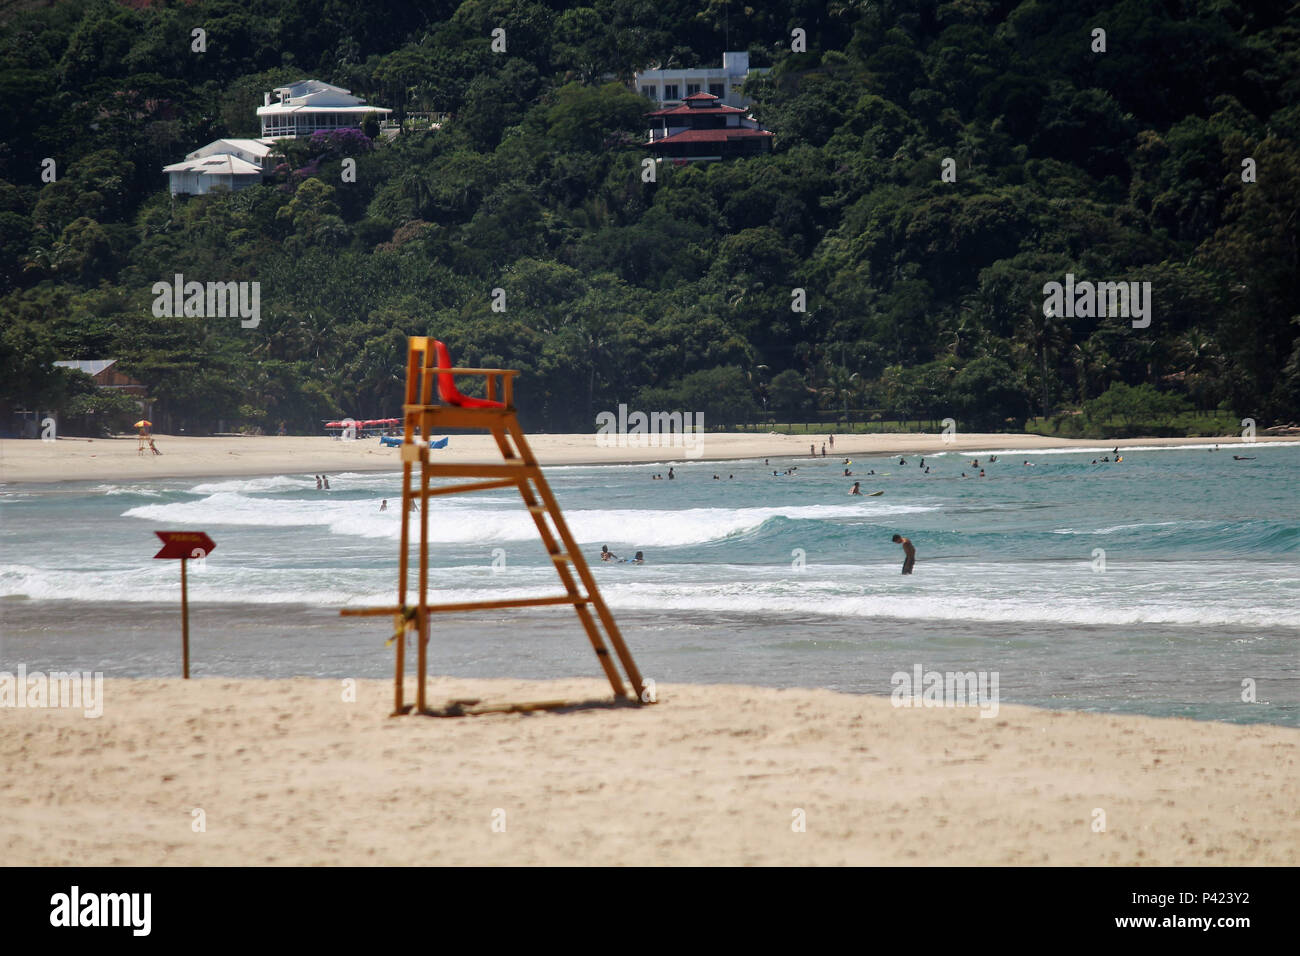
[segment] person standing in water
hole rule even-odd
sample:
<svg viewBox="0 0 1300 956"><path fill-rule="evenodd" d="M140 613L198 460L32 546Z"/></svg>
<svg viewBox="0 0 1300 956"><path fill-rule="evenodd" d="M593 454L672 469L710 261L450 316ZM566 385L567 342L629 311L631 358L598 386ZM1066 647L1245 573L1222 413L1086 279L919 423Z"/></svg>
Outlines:
<svg viewBox="0 0 1300 956"><path fill-rule="evenodd" d="M381 502L381 506L379 510L381 512L387 511L387 500L383 499Z"/></svg>
<svg viewBox="0 0 1300 956"><path fill-rule="evenodd" d="M670 467L667 478L670 480L674 480L675 476L673 467Z"/></svg>
<svg viewBox="0 0 1300 956"><path fill-rule="evenodd" d="M893 542L901 544L904 550L905 558L902 568L902 574L907 575L911 575L915 560L915 547L909 539L898 534L895 534L892 539Z"/></svg>
<svg viewBox="0 0 1300 956"><path fill-rule="evenodd" d="M848 495L861 495L860 488L860 481L855 481Z"/></svg>

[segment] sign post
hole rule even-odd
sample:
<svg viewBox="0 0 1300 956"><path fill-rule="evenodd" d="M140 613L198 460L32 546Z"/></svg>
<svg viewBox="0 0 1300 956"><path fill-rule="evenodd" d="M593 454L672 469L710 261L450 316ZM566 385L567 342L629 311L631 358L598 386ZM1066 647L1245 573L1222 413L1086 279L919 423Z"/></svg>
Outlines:
<svg viewBox="0 0 1300 956"><path fill-rule="evenodd" d="M204 559L215 548L215 544L205 532L154 532L163 542L163 547L153 558L158 559L179 559L181 563L181 589L183 664L183 679L189 679L189 647L187 581L187 561L191 558Z"/></svg>

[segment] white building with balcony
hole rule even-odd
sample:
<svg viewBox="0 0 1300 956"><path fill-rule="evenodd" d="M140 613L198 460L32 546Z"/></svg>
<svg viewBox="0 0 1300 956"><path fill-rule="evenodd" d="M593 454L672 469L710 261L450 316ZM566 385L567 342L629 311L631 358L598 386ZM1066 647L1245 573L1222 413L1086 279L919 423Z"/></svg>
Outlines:
<svg viewBox="0 0 1300 956"><path fill-rule="evenodd" d="M215 188L237 191L259 183L274 171L274 143L276 139L309 136L314 132L360 127L365 116L374 113L382 120L393 110L366 105L364 99L352 96L348 90L315 80L305 80L274 90L278 100L272 103L272 93L264 93L264 105L256 109L264 133L261 139L222 138L188 154L183 161L165 166L171 195L189 194L202 196Z"/></svg>
<svg viewBox="0 0 1300 956"><path fill-rule="evenodd" d="M364 99L351 95L350 91L314 79L300 81L264 94L264 104L255 111L260 119L263 139L293 138L308 136L319 130L329 131L344 128L359 128L365 116L374 113L382 122L393 110L366 105Z"/></svg>
<svg viewBox="0 0 1300 956"><path fill-rule="evenodd" d="M688 97L701 92L717 98L721 105L742 109L751 105L751 100L740 93L744 83L749 76L767 73L771 68L750 68L748 51L723 52L722 68L693 68L668 70L658 69L641 71L634 74L634 91L663 106L681 106Z"/></svg>

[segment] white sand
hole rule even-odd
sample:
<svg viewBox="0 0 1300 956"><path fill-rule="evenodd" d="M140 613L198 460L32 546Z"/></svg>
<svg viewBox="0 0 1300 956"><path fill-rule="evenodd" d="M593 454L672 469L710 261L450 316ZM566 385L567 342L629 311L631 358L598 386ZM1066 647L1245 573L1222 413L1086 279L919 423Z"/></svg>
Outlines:
<svg viewBox="0 0 1300 956"><path fill-rule="evenodd" d="M208 477L386 471L400 471L399 449L382 447L376 438L343 442L326 437L288 437L208 438L155 435L161 456L138 455L135 437L116 439L0 440L0 482L52 482L74 480L124 481L168 477ZM811 443L819 450L827 435L760 435L733 433L707 433L699 437L702 453L693 457L683 448L598 447L595 435L529 435L529 442L543 465L651 462L677 462L736 459L806 457ZM857 456L1007 449L1028 450L1065 447L1094 448L1141 445L1220 444L1226 449L1241 446L1239 439L1191 439L1067 440L1026 434L957 434L949 445L937 434L837 435L833 451L828 446L828 459ZM448 448L436 453L443 462L501 460L490 435L452 435Z"/></svg>
<svg viewBox="0 0 1300 956"><path fill-rule="evenodd" d="M778 690L736 686L660 685L656 707L446 719L389 716L391 684L360 680L356 703L343 703L340 680L107 680L103 717L88 720L75 710L0 709L0 860L10 865L297 864L809 864L1296 865L1300 857L1300 730L1004 707L995 718L981 718L977 709L900 709L886 699L812 690ZM609 694L600 681L529 682L435 679L430 703L466 696L527 700ZM804 811L807 832L793 832L796 810ZM206 832L194 831L195 809L203 810ZM1105 813L1105 832L1094 831L1097 809Z"/></svg>

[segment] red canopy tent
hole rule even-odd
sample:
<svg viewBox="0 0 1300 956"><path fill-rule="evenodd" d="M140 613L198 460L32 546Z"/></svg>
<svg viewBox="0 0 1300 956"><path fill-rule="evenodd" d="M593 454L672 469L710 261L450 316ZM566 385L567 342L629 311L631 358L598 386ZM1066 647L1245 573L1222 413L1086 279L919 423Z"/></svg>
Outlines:
<svg viewBox="0 0 1300 956"><path fill-rule="evenodd" d="M374 419L366 420L348 419L333 421L328 421L323 424L326 429L344 429L351 427L359 431L369 428L385 428L400 425L402 420L398 418L387 418L383 419Z"/></svg>

